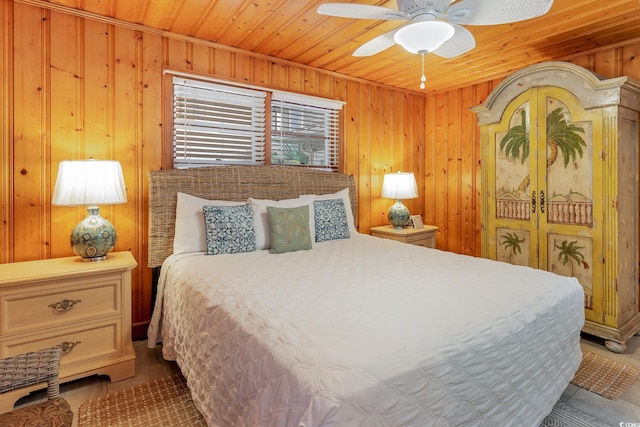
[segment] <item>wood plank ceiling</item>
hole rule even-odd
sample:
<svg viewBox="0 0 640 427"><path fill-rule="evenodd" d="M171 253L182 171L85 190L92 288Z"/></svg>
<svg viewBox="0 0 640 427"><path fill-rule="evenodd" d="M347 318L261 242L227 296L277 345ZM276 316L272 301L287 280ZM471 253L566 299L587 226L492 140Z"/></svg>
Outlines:
<svg viewBox="0 0 640 427"><path fill-rule="evenodd" d="M100 0L15 0L38 5L74 9L160 30L201 39L387 85L419 91L420 57L409 53L396 45L376 55L365 58L352 57L352 52L361 44L382 33L401 25L403 21L380 21L349 19L319 15L315 9L328 0ZM425 91L437 92L505 76L525 66L547 60L569 60L580 53L593 52L605 46L622 46L640 40L640 0L555 0L549 13L539 18L510 24L490 26L466 26L476 37L477 46L467 54L451 59L445 59L432 54L425 57L427 84ZM395 1L358 0L349 2L397 8Z"/></svg>

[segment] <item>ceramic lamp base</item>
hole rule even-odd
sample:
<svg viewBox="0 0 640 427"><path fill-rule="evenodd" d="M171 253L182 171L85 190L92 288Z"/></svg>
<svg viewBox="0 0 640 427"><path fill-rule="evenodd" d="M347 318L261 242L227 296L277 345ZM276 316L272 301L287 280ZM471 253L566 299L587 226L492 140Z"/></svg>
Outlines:
<svg viewBox="0 0 640 427"><path fill-rule="evenodd" d="M99 214L99 207L92 206L87 209L88 214L86 218L76 225L71 235L70 240L73 251L85 261L98 261L106 259L108 253L112 250L115 245L117 237L115 229L111 223Z"/></svg>
<svg viewBox="0 0 640 427"><path fill-rule="evenodd" d="M389 223L397 229L401 229L405 227L409 223L410 217L410 213L407 207L398 199L389 209L388 214Z"/></svg>

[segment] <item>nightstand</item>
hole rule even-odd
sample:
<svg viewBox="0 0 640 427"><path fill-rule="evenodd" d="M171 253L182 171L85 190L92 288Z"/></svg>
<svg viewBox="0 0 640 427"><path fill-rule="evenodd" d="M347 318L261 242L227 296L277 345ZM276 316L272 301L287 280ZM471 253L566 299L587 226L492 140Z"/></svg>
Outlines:
<svg viewBox="0 0 640 427"><path fill-rule="evenodd" d="M131 335L131 272L138 264L130 252L110 253L107 259L99 262L87 262L76 256L72 257L0 264L0 357L7 357L59 345L63 351L60 366L60 383L95 374L108 375L112 382L135 376L135 355ZM35 386L4 394L0 398L0 413L5 409L10 409L18 398L42 387Z"/></svg>
<svg viewBox="0 0 640 427"><path fill-rule="evenodd" d="M410 228L396 229L391 225L371 227L371 236L389 239L424 247L432 248L436 249L436 243L435 234L438 229L436 226L426 225L422 229Z"/></svg>

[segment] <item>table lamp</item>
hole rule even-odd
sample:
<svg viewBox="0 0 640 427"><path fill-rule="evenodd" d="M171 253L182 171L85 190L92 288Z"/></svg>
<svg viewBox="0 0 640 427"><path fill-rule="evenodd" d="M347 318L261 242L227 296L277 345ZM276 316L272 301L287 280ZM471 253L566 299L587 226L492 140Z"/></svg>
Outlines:
<svg viewBox="0 0 640 427"><path fill-rule="evenodd" d="M413 172L398 172L394 173L385 174L383 182L382 195L383 198L395 199L397 201L388 209L388 218L391 225L398 229L402 229L409 223L410 215L408 208L400 201L404 199L418 198L417 184Z"/></svg>
<svg viewBox="0 0 640 427"><path fill-rule="evenodd" d="M64 161L60 162L57 179L53 193L52 204L59 206L87 206L87 217L75 226L71 234L70 239L72 250L85 261L97 261L104 260L115 245L117 237L116 231L112 224L99 214L99 205L121 204L127 202L126 189L121 166L118 161L88 159L90 160Z"/></svg>

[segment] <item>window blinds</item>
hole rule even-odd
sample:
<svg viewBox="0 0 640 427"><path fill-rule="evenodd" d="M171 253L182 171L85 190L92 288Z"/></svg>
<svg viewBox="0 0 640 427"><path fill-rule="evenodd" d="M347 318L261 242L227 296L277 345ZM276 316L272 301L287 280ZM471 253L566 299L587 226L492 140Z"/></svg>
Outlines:
<svg viewBox="0 0 640 427"><path fill-rule="evenodd" d="M181 76L173 76L173 162L175 168L228 164L275 164L296 165L337 171L339 163L340 113L343 102L279 91L272 92L270 105L266 104L267 92L256 88L229 86L214 82L191 79ZM266 129L266 113L271 115L270 129ZM265 152L271 152L271 157L267 160Z"/></svg>
<svg viewBox="0 0 640 427"><path fill-rule="evenodd" d="M273 92L271 106L271 164L278 164L299 165L338 171L339 147L339 114L343 103L319 98L282 92Z"/></svg>
<svg viewBox="0 0 640 427"><path fill-rule="evenodd" d="M265 92L176 77L173 77L173 138L174 142L173 146L174 168L224 164L263 164L265 160Z"/></svg>

